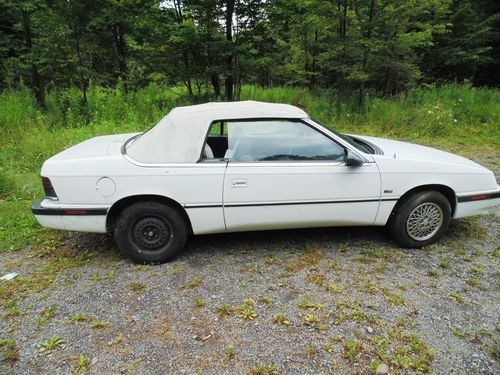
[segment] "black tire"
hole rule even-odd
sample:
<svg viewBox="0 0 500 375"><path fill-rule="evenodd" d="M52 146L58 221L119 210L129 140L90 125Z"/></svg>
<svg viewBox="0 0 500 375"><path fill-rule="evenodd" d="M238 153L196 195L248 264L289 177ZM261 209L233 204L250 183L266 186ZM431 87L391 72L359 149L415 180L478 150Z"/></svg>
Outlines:
<svg viewBox="0 0 500 375"><path fill-rule="evenodd" d="M449 225L451 218L451 208L450 203L444 195L436 191L424 191L412 195L404 199L395 209L392 214L388 224L388 228L392 237L403 247L410 248L419 248L436 242L443 236ZM425 210L429 210L427 214Z"/></svg>
<svg viewBox="0 0 500 375"><path fill-rule="evenodd" d="M183 249L185 245L188 233L187 223L182 214L176 209L170 206L156 202L147 201L134 203L124 209L118 217L114 230L114 236L118 247L122 255L129 258L138 263L161 263L174 259Z"/></svg>

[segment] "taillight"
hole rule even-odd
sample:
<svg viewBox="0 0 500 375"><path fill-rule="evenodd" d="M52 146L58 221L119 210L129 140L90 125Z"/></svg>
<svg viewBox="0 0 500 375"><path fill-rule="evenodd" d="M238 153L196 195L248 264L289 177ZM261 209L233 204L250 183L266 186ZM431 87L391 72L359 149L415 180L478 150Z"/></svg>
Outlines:
<svg viewBox="0 0 500 375"><path fill-rule="evenodd" d="M51 182L49 178L47 177L43 177L42 175L42 183L43 187L46 197L54 199L58 199L58 198Z"/></svg>

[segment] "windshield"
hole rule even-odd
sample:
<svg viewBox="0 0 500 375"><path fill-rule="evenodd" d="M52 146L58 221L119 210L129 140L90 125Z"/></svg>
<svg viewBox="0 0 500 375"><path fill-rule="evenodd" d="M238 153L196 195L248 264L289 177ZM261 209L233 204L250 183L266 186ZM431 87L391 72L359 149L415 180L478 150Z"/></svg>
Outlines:
<svg viewBox="0 0 500 375"><path fill-rule="evenodd" d="M339 137L350 145L354 147L356 149L364 153L368 153L368 154L372 153L372 150L368 149L367 147L360 143L355 141L351 136L344 134L342 134L334 130L330 127L326 126L323 124L313 119L310 120L312 120L318 124L324 127Z"/></svg>

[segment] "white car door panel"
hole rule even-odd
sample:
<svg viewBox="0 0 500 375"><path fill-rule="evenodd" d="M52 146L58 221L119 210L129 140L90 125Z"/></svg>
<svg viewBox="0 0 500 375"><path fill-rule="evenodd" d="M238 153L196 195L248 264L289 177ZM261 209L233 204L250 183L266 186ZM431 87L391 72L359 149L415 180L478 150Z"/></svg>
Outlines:
<svg viewBox="0 0 500 375"><path fill-rule="evenodd" d="M379 205L380 191L380 182L379 171L374 163L367 163L358 167L348 167L342 162L309 162L261 162L251 163L229 162L224 181L224 215L227 229L231 231L339 225L369 225L374 222Z"/></svg>

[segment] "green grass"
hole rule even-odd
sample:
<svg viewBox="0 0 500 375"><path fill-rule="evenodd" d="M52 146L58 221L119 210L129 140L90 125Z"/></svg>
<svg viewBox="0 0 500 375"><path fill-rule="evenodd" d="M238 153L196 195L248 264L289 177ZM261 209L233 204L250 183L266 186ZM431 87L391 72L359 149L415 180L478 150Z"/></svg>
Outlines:
<svg viewBox="0 0 500 375"><path fill-rule="evenodd" d="M75 88L63 89L47 92L47 111L36 108L34 98L28 89L0 92L0 177L0 252L13 251L39 243L46 243L57 239L61 234L41 228L30 213L31 203L42 195L39 172L44 160L70 146L96 135L141 131L152 126L175 106L191 104L184 89L178 87L170 88L152 84L133 93L125 94L118 89L93 87L88 91L88 103L84 106L80 100L80 92ZM500 143L499 125L500 121L500 90L485 88L474 88L467 85L450 84L440 87L431 86L419 88L389 99L371 98L362 111L352 106L349 100L338 97L335 93L324 91L313 93L303 88L283 87L263 88L255 86L243 86L241 99L289 103L303 107L313 118L326 125L340 131L390 137L429 144L459 152L469 157L478 152L490 154L494 158L499 155Z"/></svg>

